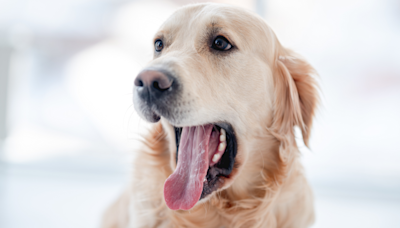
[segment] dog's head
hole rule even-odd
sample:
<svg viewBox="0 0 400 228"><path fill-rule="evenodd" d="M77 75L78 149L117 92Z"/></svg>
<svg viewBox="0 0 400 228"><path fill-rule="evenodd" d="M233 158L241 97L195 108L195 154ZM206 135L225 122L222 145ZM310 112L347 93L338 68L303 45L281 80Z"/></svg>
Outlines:
<svg viewBox="0 0 400 228"><path fill-rule="evenodd" d="M294 142L293 127L300 126L304 140L307 144L315 106L317 100L311 66L288 50L281 46L273 32L260 17L250 12L229 6L213 4L199 4L182 8L172 15L161 27L154 38L154 58L135 80L134 97L135 108L142 117L151 122L161 121L170 138L171 164L174 171L166 181L164 187L164 196L169 209L190 209L200 200L206 199L220 190L228 188L237 183L244 185L250 183L251 175L260 176L260 173L240 175L258 168L251 167L264 162L278 164L278 161L265 161L265 157L273 159L283 159L279 151L274 155L262 154L271 148L278 147L283 143Z"/></svg>

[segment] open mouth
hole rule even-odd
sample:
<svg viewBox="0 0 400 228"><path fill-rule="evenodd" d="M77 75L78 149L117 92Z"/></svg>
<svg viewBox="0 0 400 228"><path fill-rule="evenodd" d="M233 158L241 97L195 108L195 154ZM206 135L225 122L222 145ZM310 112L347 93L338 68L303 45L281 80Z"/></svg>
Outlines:
<svg viewBox="0 0 400 228"><path fill-rule="evenodd" d="M233 128L230 124L224 123L208 124L199 126L185 127L174 127L175 131L177 150L176 158L177 166L175 170L166 181L164 185L164 196L167 206L173 210L189 210L199 201L220 188L231 173L234 167L237 150L237 143Z"/></svg>

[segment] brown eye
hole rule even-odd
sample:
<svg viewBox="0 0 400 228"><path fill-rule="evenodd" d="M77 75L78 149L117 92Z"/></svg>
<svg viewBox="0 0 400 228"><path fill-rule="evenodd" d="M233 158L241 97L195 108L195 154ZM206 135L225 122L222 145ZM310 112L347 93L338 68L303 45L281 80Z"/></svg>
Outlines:
<svg viewBox="0 0 400 228"><path fill-rule="evenodd" d="M163 48L163 42L160 40L156 40L154 46L155 44L155 51L160 52Z"/></svg>
<svg viewBox="0 0 400 228"><path fill-rule="evenodd" d="M212 48L216 50L222 51L226 51L232 48L232 46L226 38L221 36L217 36L219 37L216 37L214 41L213 40Z"/></svg>

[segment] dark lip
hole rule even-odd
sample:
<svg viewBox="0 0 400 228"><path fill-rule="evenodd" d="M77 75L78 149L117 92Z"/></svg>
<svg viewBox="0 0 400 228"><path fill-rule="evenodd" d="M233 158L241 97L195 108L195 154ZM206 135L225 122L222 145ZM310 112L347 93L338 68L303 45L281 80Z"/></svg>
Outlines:
<svg viewBox="0 0 400 228"><path fill-rule="evenodd" d="M226 131L227 135L227 147L223 155L218 163L208 169L206 177L207 181L204 183L202 192L201 196L199 200L204 198L213 192L219 189L223 184L225 178L228 178L232 171L235 166L235 160L237 152L237 141L234 130L231 124L227 123L215 123L213 124L219 131L222 127ZM176 165L178 162L178 155L180 139L182 127L174 127L176 144L177 148L176 153Z"/></svg>

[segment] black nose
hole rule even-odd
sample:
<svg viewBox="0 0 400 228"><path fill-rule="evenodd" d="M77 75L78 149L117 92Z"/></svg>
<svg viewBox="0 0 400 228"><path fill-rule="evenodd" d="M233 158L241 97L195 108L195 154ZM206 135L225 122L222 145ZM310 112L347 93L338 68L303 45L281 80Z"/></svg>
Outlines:
<svg viewBox="0 0 400 228"><path fill-rule="evenodd" d="M173 77L166 73L156 70L143 70L136 78L134 82L137 89L138 94L142 99L147 100L154 98L155 99L159 99L163 97L172 93L172 89L174 82Z"/></svg>

